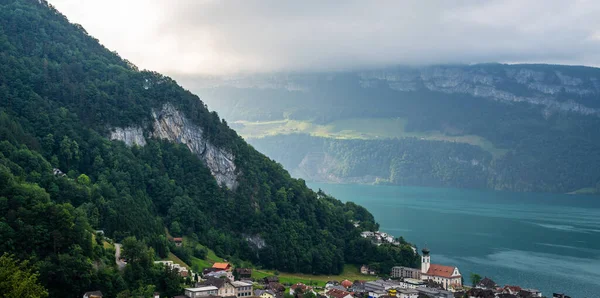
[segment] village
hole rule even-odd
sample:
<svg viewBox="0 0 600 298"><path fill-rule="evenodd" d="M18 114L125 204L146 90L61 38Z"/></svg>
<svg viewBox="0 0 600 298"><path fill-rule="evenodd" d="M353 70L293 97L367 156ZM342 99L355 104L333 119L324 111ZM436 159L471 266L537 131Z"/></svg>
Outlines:
<svg viewBox="0 0 600 298"><path fill-rule="evenodd" d="M293 283L283 282L277 274L258 278L253 273L254 268L235 268L228 262L215 262L212 267L203 269L202 272L194 272L184 266L171 261L155 261L155 264L165 266L178 272L181 277L188 279L194 286L185 288L180 295L172 298L237 298L241 297L264 298L464 298L529 298L546 297L538 290L525 288L515 285L498 286L492 279L485 277L472 282L471 286L466 285L458 267L431 263L431 251L425 247L421 251L421 268L394 266L390 273L378 272L367 265L360 266L360 273L366 279L347 280L328 280L323 286L311 282L307 284L300 282ZM393 236L380 232L362 232L363 237L370 238L375 242L386 242L396 246ZM82 298L102 298L102 292L86 292ZM181 246L184 238L170 238L177 246ZM552 298L571 298L565 294L553 293ZM161 293L155 293L154 298L159 298Z"/></svg>

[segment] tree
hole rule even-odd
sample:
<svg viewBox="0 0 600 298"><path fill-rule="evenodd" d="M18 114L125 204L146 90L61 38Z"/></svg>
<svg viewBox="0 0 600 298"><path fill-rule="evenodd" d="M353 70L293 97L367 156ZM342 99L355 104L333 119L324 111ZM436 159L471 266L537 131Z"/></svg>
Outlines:
<svg viewBox="0 0 600 298"><path fill-rule="evenodd" d="M175 236L181 236L181 232L182 233L180 225L178 221L175 221L171 223L170 228L170 232Z"/></svg>
<svg viewBox="0 0 600 298"><path fill-rule="evenodd" d="M76 180L78 183L83 185L88 186L91 184L91 180L90 179L87 175L83 174L82 174L78 176Z"/></svg>
<svg viewBox="0 0 600 298"><path fill-rule="evenodd" d="M482 278L479 274L475 273L471 273L470 277L472 284L472 286L476 286L481 280Z"/></svg>
<svg viewBox="0 0 600 298"><path fill-rule="evenodd" d="M32 298L37 298L48 297L48 292L38 281L38 274L31 272L26 261L20 262L12 256L5 253L5 254L0 257L0 292L2 297L11 298L19 298L23 297Z"/></svg>

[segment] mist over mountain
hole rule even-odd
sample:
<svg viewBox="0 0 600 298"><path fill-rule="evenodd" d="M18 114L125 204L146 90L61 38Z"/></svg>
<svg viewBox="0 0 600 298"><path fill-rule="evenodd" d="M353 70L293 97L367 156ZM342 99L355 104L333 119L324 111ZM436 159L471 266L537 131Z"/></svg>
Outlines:
<svg viewBox="0 0 600 298"><path fill-rule="evenodd" d="M344 72L318 73L277 73L262 75L199 79L195 83L204 100L218 111L255 147L281 163L296 176L313 181L379 183L406 185L473 187L527 191L570 192L580 190L595 191L600 181L600 171L596 165L600 160L600 69L589 67L535 64L478 64L474 65L441 65L421 67L397 67Z"/></svg>

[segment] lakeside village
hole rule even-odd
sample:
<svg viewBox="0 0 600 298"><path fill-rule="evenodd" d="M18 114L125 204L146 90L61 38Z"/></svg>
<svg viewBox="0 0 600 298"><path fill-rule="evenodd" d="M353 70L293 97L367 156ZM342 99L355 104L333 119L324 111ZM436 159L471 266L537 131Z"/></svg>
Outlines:
<svg viewBox="0 0 600 298"><path fill-rule="evenodd" d="M363 280L330 280L322 288L301 283L289 284L282 283L277 275L269 276L262 278L252 278L253 268L233 268L231 264L224 262L214 263L211 268L204 269L202 273L195 273L185 267L170 261L156 261L156 263L178 270L180 276L191 279L195 286L184 289L183 293L172 298L238 298L242 297L257 298L466 298L525 298L546 297L539 291L535 289L528 289L513 285L498 286L492 279L485 277L480 279L472 286L463 285L463 277L457 267L431 263L431 254L429 248L423 248L421 259L421 268L412 268L399 266L393 267L387 278L374 280L379 273L365 265L360 268L360 273L370 280ZM386 233L378 232L363 232L361 236L372 240L374 244L390 243L394 245L399 245L398 241L392 236ZM84 293L83 298L103 298L100 291ZM183 238L171 238L177 246L182 246ZM571 298L564 294L554 293L552 298ZM159 298L161 293L155 293L153 298Z"/></svg>

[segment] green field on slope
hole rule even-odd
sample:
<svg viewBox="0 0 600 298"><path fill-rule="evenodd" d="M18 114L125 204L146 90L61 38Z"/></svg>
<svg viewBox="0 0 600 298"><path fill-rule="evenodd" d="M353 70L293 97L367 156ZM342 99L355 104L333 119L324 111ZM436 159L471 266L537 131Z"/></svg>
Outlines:
<svg viewBox="0 0 600 298"><path fill-rule="evenodd" d="M260 138L274 135L299 133L308 134L312 136L341 139L372 139L405 138L412 137L426 140L447 141L452 142L465 143L477 146L489 152L495 157L499 157L505 154L509 150L497 148L488 140L476 135L448 135L438 131L416 132L407 132L405 128L407 120L402 118L354 118L350 119L339 120L323 125L313 123L309 121L288 120L266 121L262 122L240 121L233 122L239 134L246 138Z"/></svg>
<svg viewBox="0 0 600 298"><path fill-rule="evenodd" d="M340 275L315 275L296 273L288 273L280 272L278 275L281 284L290 284L301 283L314 285L323 287L326 283L328 281L332 280L341 281L346 279L351 281L360 280L366 280L368 281L377 279L377 277L372 275L364 275L360 273L358 266L354 265L346 264L343 271ZM275 272L270 270L265 270L255 269L252 274L252 278L259 279L269 276L273 276Z"/></svg>

